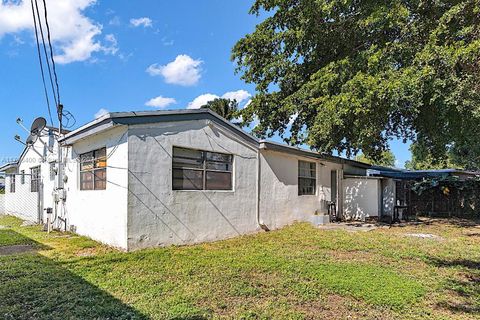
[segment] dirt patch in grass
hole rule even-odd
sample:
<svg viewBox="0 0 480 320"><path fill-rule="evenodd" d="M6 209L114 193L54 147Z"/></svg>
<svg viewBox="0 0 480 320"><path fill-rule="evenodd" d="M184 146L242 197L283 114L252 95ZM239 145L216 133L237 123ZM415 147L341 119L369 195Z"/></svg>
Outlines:
<svg viewBox="0 0 480 320"><path fill-rule="evenodd" d="M81 257L88 257L95 256L97 255L99 250L96 248L85 248L87 249L82 249L77 251L75 254L76 256Z"/></svg>
<svg viewBox="0 0 480 320"><path fill-rule="evenodd" d="M5 256L10 255L19 254L27 252L34 252L38 249L34 246L30 245L13 245L9 246L1 246L0 249L0 256Z"/></svg>
<svg viewBox="0 0 480 320"><path fill-rule="evenodd" d="M343 261L344 261L367 262L372 261L375 259L375 254L365 251L338 251L334 250L336 251L331 251L330 250L329 255L332 260Z"/></svg>
<svg viewBox="0 0 480 320"><path fill-rule="evenodd" d="M365 304L353 299L334 294L328 294L321 299L308 303L298 304L294 307L305 316L305 319L380 319L384 320L395 319L396 317L387 310L380 310L374 309Z"/></svg>

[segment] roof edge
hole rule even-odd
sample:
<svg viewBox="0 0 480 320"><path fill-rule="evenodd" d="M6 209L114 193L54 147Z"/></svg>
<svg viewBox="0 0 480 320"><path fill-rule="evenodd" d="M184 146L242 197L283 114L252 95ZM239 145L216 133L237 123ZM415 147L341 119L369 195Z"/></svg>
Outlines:
<svg viewBox="0 0 480 320"><path fill-rule="evenodd" d="M258 139L252 136L237 126L231 123L209 109L181 109L179 110L151 111L113 112L109 113L67 134L59 140L62 142L66 142L66 144L74 143L74 137L79 136L86 137L90 135L109 128L106 124L119 125L130 125L151 123L158 122L160 118L164 121L181 121L205 119L209 120L213 120L252 143L258 146ZM94 129L104 126L104 128L96 131Z"/></svg>

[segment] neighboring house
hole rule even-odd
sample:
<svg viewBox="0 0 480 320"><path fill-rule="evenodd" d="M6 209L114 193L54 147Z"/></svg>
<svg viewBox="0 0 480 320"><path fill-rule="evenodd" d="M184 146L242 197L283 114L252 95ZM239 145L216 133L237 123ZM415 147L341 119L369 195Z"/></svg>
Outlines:
<svg viewBox="0 0 480 320"><path fill-rule="evenodd" d="M17 162L13 163L9 163L0 167L0 172L5 172L5 190L4 213L17 216L28 221L43 222L44 208L54 206L52 194L54 187L54 180L52 176L55 171L55 167L57 162L57 145L55 137L59 131L54 128L48 127L44 129L36 143L30 147L25 148ZM54 153L48 151L50 148Z"/></svg>
<svg viewBox="0 0 480 320"><path fill-rule="evenodd" d="M373 167L367 164L275 143L256 139L208 109L190 110L110 113L64 136L60 141L66 151L64 176L65 202L58 207L64 220L55 219L57 225L110 245L127 250L174 244L188 244L227 238L259 231L277 229L297 221L311 221L317 223L324 221L329 209L346 218L364 219L390 213L390 206L395 205L394 178L368 175ZM33 147L48 159L42 159L31 148L27 148L18 163L0 169L7 173L6 213L45 223L47 216L45 209L56 206L51 192L56 188L49 161L57 156L38 143ZM34 178L39 177L39 188L20 187L17 182L24 172ZM27 194L38 194L38 205L36 213L23 208ZM9 176L16 176L14 195L8 187ZM37 156L40 166L30 164L26 160ZM47 131L44 135L52 137L56 133Z"/></svg>

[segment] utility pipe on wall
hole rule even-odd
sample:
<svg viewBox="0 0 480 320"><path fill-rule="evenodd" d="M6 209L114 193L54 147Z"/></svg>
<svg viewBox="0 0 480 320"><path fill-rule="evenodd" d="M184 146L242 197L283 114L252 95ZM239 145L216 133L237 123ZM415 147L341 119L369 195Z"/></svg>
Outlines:
<svg viewBox="0 0 480 320"><path fill-rule="evenodd" d="M262 230L269 231L270 229L265 225L261 219L260 207L261 185L261 154L259 146L253 147L249 144L235 137L230 133L219 126L215 126L216 129L220 131L226 136L235 141L256 152L257 169L256 180L256 221L258 225ZM207 125L213 128L214 123L207 119Z"/></svg>
<svg viewBox="0 0 480 320"><path fill-rule="evenodd" d="M257 170L256 183L257 187L256 200L256 211L257 223L260 227L262 229L265 231L269 231L269 228L265 225L261 219L260 214L260 205L261 185L261 153L259 148L257 151Z"/></svg>

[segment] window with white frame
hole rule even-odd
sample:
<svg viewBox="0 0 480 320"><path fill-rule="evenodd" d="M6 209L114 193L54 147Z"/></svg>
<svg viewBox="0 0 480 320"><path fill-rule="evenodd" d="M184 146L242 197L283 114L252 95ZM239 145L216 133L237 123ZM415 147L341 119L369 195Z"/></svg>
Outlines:
<svg viewBox="0 0 480 320"><path fill-rule="evenodd" d="M97 150L96 150L80 155L80 190L106 190L107 172L107 161L106 148L102 148Z"/></svg>
<svg viewBox="0 0 480 320"><path fill-rule="evenodd" d="M13 175L10 175L10 193L15 193L16 191L16 178L15 174L11 174Z"/></svg>
<svg viewBox="0 0 480 320"><path fill-rule="evenodd" d="M302 161L298 161L298 195L315 195L316 191L316 163L312 162Z"/></svg>
<svg viewBox="0 0 480 320"><path fill-rule="evenodd" d="M40 188L41 176L41 168L42 167L39 166L31 168L31 192L38 192Z"/></svg>
<svg viewBox="0 0 480 320"><path fill-rule="evenodd" d="M21 184L24 185L25 183L25 170L21 170Z"/></svg>
<svg viewBox="0 0 480 320"><path fill-rule="evenodd" d="M173 190L232 190L233 186L233 155L178 147L173 147L172 171L173 179Z"/></svg>

